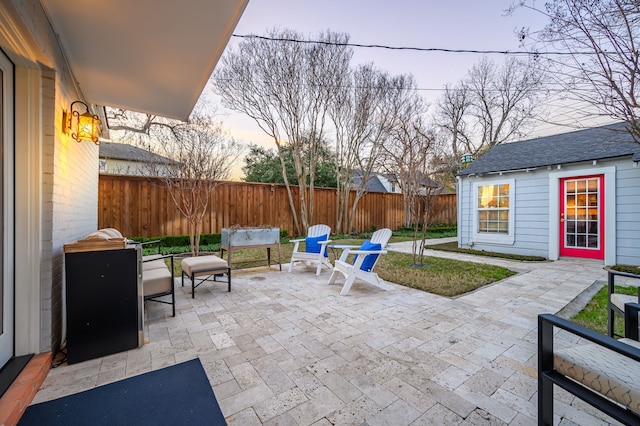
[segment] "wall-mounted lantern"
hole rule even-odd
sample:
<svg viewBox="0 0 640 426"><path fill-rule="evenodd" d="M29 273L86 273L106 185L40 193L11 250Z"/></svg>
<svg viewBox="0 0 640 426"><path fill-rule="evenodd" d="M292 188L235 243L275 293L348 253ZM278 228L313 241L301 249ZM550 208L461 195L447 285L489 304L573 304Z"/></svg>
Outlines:
<svg viewBox="0 0 640 426"><path fill-rule="evenodd" d="M90 113L89 108L83 101L76 101L71 104L70 112L64 111L63 114L63 123L65 134L71 133L71 137L78 142L85 140L92 141L97 145L101 144L98 137L102 131L102 124L97 115ZM84 107L84 112L81 113L78 109L80 107Z"/></svg>

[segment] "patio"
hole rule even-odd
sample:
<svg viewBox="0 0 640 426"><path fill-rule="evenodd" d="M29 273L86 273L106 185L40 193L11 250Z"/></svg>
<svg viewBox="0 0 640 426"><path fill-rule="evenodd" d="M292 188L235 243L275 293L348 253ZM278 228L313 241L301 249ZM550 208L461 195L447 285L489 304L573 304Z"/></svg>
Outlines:
<svg viewBox="0 0 640 426"><path fill-rule="evenodd" d="M201 359L229 425L279 424L284 425L365 424L369 425L498 424L521 425L536 424L537 313L559 311L597 280L607 280L601 262L573 260L539 263L526 263L430 251L429 255L500 264L522 273L453 300L396 285L391 292L356 283L348 296L339 296L341 285L328 286L328 271L316 277L313 269L296 268L291 274L268 268L234 271L232 292L228 294L224 283L199 286L192 300L189 287L177 281L176 318L171 317L171 308L152 303L147 305L146 327L148 343L138 349L69 366L52 369L33 402L40 402L197 357ZM563 417L561 424L609 424L602 414L563 392L556 391L556 413ZM391 243L390 250L410 251L411 243Z"/></svg>

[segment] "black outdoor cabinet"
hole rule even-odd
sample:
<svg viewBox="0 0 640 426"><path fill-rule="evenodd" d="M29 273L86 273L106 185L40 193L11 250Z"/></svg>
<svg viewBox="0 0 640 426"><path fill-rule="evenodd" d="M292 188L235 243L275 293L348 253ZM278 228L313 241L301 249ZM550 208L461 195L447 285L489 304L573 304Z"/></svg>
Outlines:
<svg viewBox="0 0 640 426"><path fill-rule="evenodd" d="M67 329L67 362L71 364L135 348L142 345L143 337L141 252L138 245L121 249L93 251L65 252Z"/></svg>

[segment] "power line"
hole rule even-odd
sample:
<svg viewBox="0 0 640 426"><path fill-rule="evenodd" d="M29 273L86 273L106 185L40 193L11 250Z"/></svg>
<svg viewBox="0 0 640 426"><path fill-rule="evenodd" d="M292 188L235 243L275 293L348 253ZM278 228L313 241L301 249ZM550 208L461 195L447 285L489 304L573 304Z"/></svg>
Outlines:
<svg viewBox="0 0 640 426"><path fill-rule="evenodd" d="M233 37L248 39L255 39L279 42L288 42L304 44L316 44L336 46L342 46L362 48L374 48L392 50L400 50L424 52L464 53L479 54L525 55L542 56L572 55L581 54L591 54L594 52L555 52L551 51L543 52L538 52L510 50L489 50L467 49L430 48L398 46L393 46L373 44L346 43L316 40L303 40L288 38L270 37L251 34L242 35L240 34L232 34Z"/></svg>
<svg viewBox="0 0 640 426"><path fill-rule="evenodd" d="M401 89L406 90L420 92L442 92L446 91L455 92L469 90L464 88L449 86L451 87L443 87L439 88L433 87L412 87L410 88L404 87ZM551 91L562 91L563 87L553 83L541 83L539 88L529 90L532 92L543 93ZM341 89L360 89L368 86L363 86L348 84L315 84L312 86L317 87ZM254 80L240 80L228 78L219 78L220 81L249 82ZM485 92L492 93L502 93L503 91L499 89L485 89ZM590 92L586 89L575 90L575 92L583 91L584 92ZM377 88L381 86L371 86Z"/></svg>

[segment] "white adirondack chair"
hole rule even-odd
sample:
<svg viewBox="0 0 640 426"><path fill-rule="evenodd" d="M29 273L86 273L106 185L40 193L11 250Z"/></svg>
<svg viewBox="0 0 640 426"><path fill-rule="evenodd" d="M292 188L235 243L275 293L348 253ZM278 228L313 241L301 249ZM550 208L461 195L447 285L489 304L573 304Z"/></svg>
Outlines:
<svg viewBox="0 0 640 426"><path fill-rule="evenodd" d="M305 242L306 238L293 240L289 241L294 243L294 247L289 266L288 272L291 272L295 262L303 262L308 266L313 263L317 265L316 275L319 276L323 265L332 268L330 261L326 255L327 251L327 246L331 241L329 239L331 228L327 225L320 224L309 227L307 238L315 238L326 235L326 239L322 241L317 241L320 246L320 253L314 253L303 251L298 251L300 242Z"/></svg>
<svg viewBox="0 0 640 426"><path fill-rule="evenodd" d="M390 291L393 287L382 280L373 270L381 254L386 254L385 248L391 236L392 232L389 228L384 228L374 232L370 240L371 243L377 243L381 245L381 250L357 250L362 246L335 246L343 249L341 257L335 261L335 265L331 276L329 280L329 284L333 284L340 273L344 276L345 282L339 295L346 295L350 290L355 280L359 279L382 289ZM362 269L363 263L368 255L377 255L370 268ZM353 264L348 262L347 257L351 254L355 254L356 256Z"/></svg>

